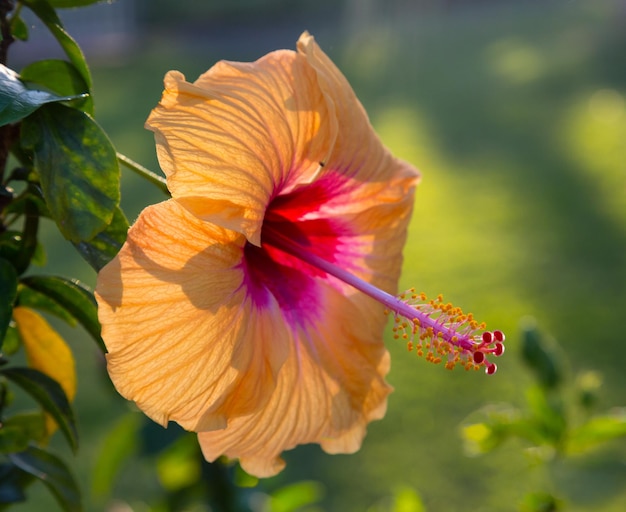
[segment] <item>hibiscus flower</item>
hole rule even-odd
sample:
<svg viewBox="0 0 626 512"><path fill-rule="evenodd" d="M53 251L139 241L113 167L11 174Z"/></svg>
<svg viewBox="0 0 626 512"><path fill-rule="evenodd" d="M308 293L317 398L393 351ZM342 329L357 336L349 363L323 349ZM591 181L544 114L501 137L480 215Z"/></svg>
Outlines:
<svg viewBox="0 0 626 512"><path fill-rule="evenodd" d="M475 334L480 327L472 318L438 301L429 302L412 292L404 299L394 298L418 173L412 166L392 156L374 133L364 110L343 75L307 33L302 34L295 51L277 50L252 63L219 62L191 84L176 70L166 74L164 95L146 123L155 134L158 157L173 198L145 209L134 224L119 255L99 273L96 293L109 373L118 391L164 427L170 420L197 434L205 457L211 461L222 455L239 459L244 470L259 477L273 476L285 466L279 454L299 444L318 442L327 453L350 453L359 449L369 422L383 417L391 387L384 381L391 362L383 344L384 308L395 314L397 335L432 359L496 370L484 355L501 351L500 333Z"/></svg>

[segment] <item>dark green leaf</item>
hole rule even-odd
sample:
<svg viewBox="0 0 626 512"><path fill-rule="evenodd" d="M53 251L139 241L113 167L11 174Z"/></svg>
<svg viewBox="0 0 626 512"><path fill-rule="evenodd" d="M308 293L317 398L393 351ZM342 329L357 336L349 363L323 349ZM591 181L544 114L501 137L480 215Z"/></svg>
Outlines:
<svg viewBox="0 0 626 512"><path fill-rule="evenodd" d="M63 235L74 243L90 240L109 225L119 201L119 167L114 148L106 135L93 119L83 112L59 104L52 104L41 108L22 122L23 145L34 152L35 167L39 175L44 197L51 213Z"/></svg>
<svg viewBox="0 0 626 512"><path fill-rule="evenodd" d="M13 264L18 275L21 275L28 267L37 250L38 241L37 236L40 212L39 209L43 202L35 199L32 193L28 192L21 195L9 208L5 209L23 216L25 220L23 224L23 232L10 231L0 234L0 257L7 259ZM14 209L11 207L16 203L20 204ZM30 185L28 191L34 189Z"/></svg>
<svg viewBox="0 0 626 512"><path fill-rule="evenodd" d="M100 326L97 315L97 305L92 292L77 280L70 280L62 277L52 276L31 276L22 280L22 284L31 289L41 293L53 300L81 324L98 343L104 352L104 344L100 335Z"/></svg>
<svg viewBox="0 0 626 512"><path fill-rule="evenodd" d="M0 453L13 453L25 450L31 442L41 442L46 436L45 416L40 412L25 413L17 414L3 421L0 430Z"/></svg>
<svg viewBox="0 0 626 512"><path fill-rule="evenodd" d="M79 512L83 510L81 503L80 491L74 478L65 464L60 458L42 449L31 446L23 452L9 455L11 462L20 469L40 480L52 493L61 507L67 512Z"/></svg>
<svg viewBox="0 0 626 512"><path fill-rule="evenodd" d="M126 239L129 226L126 218L119 207L114 212L113 220L109 226L90 241L75 244L76 248L85 260L97 271L106 265L119 251Z"/></svg>
<svg viewBox="0 0 626 512"><path fill-rule="evenodd" d="M524 361L531 369L535 374L540 384L547 389L556 389L561 383L563 379L563 365L552 345L543 338L538 330L533 323L528 322L523 328L522 347L522 356Z"/></svg>
<svg viewBox="0 0 626 512"><path fill-rule="evenodd" d="M36 203L28 200L25 205L24 215L25 219L20 244L20 250L17 258L15 262L17 272L21 275L28 267L37 249L38 242L37 237L39 223L38 208Z"/></svg>
<svg viewBox="0 0 626 512"><path fill-rule="evenodd" d="M24 4L34 12L48 28L60 44L71 62L82 76L90 90L92 85L91 76L83 54L79 46L69 35L64 28L54 9L48 1L44 0L24 0Z"/></svg>
<svg viewBox="0 0 626 512"><path fill-rule="evenodd" d="M11 32L14 38L25 42L28 38L28 28L20 16L14 16L11 20Z"/></svg>
<svg viewBox="0 0 626 512"><path fill-rule="evenodd" d="M24 489L32 479L28 475L24 473L11 463L0 464L0 506L25 501L26 499Z"/></svg>
<svg viewBox="0 0 626 512"><path fill-rule="evenodd" d="M21 120L36 110L43 105L52 102L58 102L76 98L79 96L60 96L51 92L39 90L31 90L26 87L14 71L1 64L0 65L0 126L12 123Z"/></svg>
<svg viewBox="0 0 626 512"><path fill-rule="evenodd" d="M0 257L11 262L15 261L19 254L21 245L22 233L18 231L11 230L0 233Z"/></svg>
<svg viewBox="0 0 626 512"><path fill-rule="evenodd" d="M4 375L8 379L15 383L34 398L42 407L47 412L51 415L68 441L74 452L77 448L78 444L78 437L73 412L64 391L56 381L44 374L36 370L29 368L14 367L0 369L0 375Z"/></svg>
<svg viewBox="0 0 626 512"><path fill-rule="evenodd" d="M17 274L12 264L4 259L0 258L0 349L4 340L5 334L9 326L12 316L13 305L17 294Z"/></svg>
<svg viewBox="0 0 626 512"><path fill-rule="evenodd" d="M51 216L40 189L32 184L30 187L16 198L5 208L4 212L20 215L26 214L28 210L30 214L36 215L40 217L44 217L51 218Z"/></svg>
<svg viewBox="0 0 626 512"><path fill-rule="evenodd" d="M16 302L16 306L22 306L41 311L44 311L54 315L63 320L72 327L76 326L77 322L75 318L63 307L54 300L46 295L27 286L20 286Z"/></svg>
<svg viewBox="0 0 626 512"><path fill-rule="evenodd" d="M20 75L22 81L40 85L59 95L64 96L80 97L81 95L85 95L84 99L73 103L72 105L88 113L93 115L93 103L90 95L88 95L89 89L84 79L74 66L70 63L64 60L51 59L47 60L36 61L30 64L21 70Z"/></svg>
<svg viewBox="0 0 626 512"><path fill-rule="evenodd" d="M102 0L48 0L51 5L56 8L64 8L86 6L95 3Z"/></svg>

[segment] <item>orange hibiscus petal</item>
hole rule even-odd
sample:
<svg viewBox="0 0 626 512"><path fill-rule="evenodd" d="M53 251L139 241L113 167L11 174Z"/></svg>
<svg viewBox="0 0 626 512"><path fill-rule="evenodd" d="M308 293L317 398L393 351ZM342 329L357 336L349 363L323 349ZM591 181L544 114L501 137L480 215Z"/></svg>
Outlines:
<svg viewBox="0 0 626 512"><path fill-rule="evenodd" d="M145 209L129 232L128 240L116 258L99 273L96 291L103 338L108 349L107 360L109 373L119 393L136 403L148 416L164 426L170 419L191 430L224 427L227 418L252 413L264 405L275 386L276 375L287 354L285 329L280 323L271 326L258 319L266 312L258 312L242 285L244 275L241 267L243 236L200 220L172 200Z"/></svg>
<svg viewBox="0 0 626 512"><path fill-rule="evenodd" d="M303 57L291 51L276 51L253 63L220 62L191 85L180 72L169 72L165 79L165 89L161 102L149 117L146 126L155 132L159 161L168 179L168 185L173 197L199 217L244 234L252 242L259 246L261 224L269 200L279 188L286 188L294 181L313 174L330 152L336 132L336 120L329 115L314 72Z"/></svg>
<svg viewBox="0 0 626 512"><path fill-rule="evenodd" d="M386 409L386 398L392 388L383 381L389 369L389 356L377 334L384 321L383 315L369 316L363 302L371 300L361 296L360 304L352 304L331 287L324 285L324 305L323 320L312 329L295 331L289 345L289 355L279 374L276 390L264 408L255 413L230 420L226 428L198 434L203 453L208 460L214 460L221 455L239 459L243 468L249 473L259 477L273 476L283 468L284 463L280 457L281 452L304 443L320 443L323 449L330 453L351 453L359 449L369 421L382 418Z"/></svg>
<svg viewBox="0 0 626 512"><path fill-rule="evenodd" d="M297 43L298 53L304 56L317 75L319 87L326 99L329 109L338 120L339 125L332 152L327 161L321 176L328 173L339 173L343 179L340 186L335 186L333 195L323 206L323 210L333 210L337 213L357 212L387 202L396 202L399 197L398 193L410 196L409 190L417 183L419 176L414 167L392 156L382 143L370 124L367 114L346 79L338 68L320 48L312 36L304 32ZM358 188L357 198L349 196Z"/></svg>

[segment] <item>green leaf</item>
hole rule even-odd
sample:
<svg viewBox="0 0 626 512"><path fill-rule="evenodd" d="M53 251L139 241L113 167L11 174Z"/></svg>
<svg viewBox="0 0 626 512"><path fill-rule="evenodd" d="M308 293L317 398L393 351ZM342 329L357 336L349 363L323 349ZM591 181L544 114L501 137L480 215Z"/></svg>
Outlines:
<svg viewBox="0 0 626 512"><path fill-rule="evenodd" d="M547 389L557 389L564 379L563 364L556 351L542 336L534 324L529 321L523 326L522 349L522 358L535 374L541 386Z"/></svg>
<svg viewBox="0 0 626 512"><path fill-rule="evenodd" d="M520 505L519 512L557 512L565 509L565 503L549 493L542 491L538 491L527 494Z"/></svg>
<svg viewBox="0 0 626 512"><path fill-rule="evenodd" d="M461 435L463 439L465 452L469 456L475 456L491 452L500 446L509 439L518 438L526 440L533 444L539 444L543 442L543 435L537 421L532 421L522 415L518 409L506 404L493 404L484 407L475 414L471 421L461 427Z"/></svg>
<svg viewBox="0 0 626 512"><path fill-rule="evenodd" d="M39 218L41 214L40 208L45 206L42 200L36 198L32 191L35 187L31 184L28 189L9 205L4 211L23 216L24 220L21 232L10 230L0 233L0 257L10 262L18 275L23 274L30 264L38 250L38 244L37 235L39 222ZM41 260L40 254L37 259Z"/></svg>
<svg viewBox="0 0 626 512"><path fill-rule="evenodd" d="M120 199L119 182L120 173L115 151L107 136L93 119L83 112L56 103L43 107L24 120L22 127L23 146L34 151L35 167L39 175L44 197L51 213L63 235L74 243L90 240L110 224Z"/></svg>
<svg viewBox="0 0 626 512"><path fill-rule="evenodd" d="M38 241L35 247L35 249L32 255L31 263L40 267L46 266L47 260L47 255L44 248L43 244Z"/></svg>
<svg viewBox="0 0 626 512"><path fill-rule="evenodd" d="M4 212L20 215L29 214L44 217L51 218L51 216L40 189L32 185L12 201L4 210Z"/></svg>
<svg viewBox="0 0 626 512"><path fill-rule="evenodd" d="M569 435L567 448L572 453L581 453L613 439L626 436L626 409L618 409L613 414L602 416L596 416L581 426L572 430Z"/></svg>
<svg viewBox="0 0 626 512"><path fill-rule="evenodd" d="M464 448L468 456L474 456L490 452L498 446L501 440L495 438L492 428L487 423L473 423L462 427L461 433L464 443Z"/></svg>
<svg viewBox="0 0 626 512"><path fill-rule="evenodd" d="M126 239L129 226L128 222L122 210L119 207L115 209L111 224L103 231L87 242L81 242L74 245L83 258L97 271L106 265L119 251Z"/></svg>
<svg viewBox="0 0 626 512"><path fill-rule="evenodd" d="M2 346L2 351L3 355L8 356L12 355L18 351L21 345L21 341L18 330L13 322L12 322L6 332L3 345Z"/></svg>
<svg viewBox="0 0 626 512"><path fill-rule="evenodd" d="M19 275L25 272L29 266L32 259L37 249L38 242L37 237L39 222L38 207L36 202L27 200L24 205L24 214L25 220L23 224L23 230L20 239L20 243L19 250L14 260L14 264ZM29 189L34 188L30 184Z"/></svg>
<svg viewBox="0 0 626 512"><path fill-rule="evenodd" d="M321 483L314 481L301 481L281 488L272 493L269 503L269 510L272 512L294 512L308 505L316 503L323 497L324 489Z"/></svg>
<svg viewBox="0 0 626 512"><path fill-rule="evenodd" d="M197 441L191 436L181 436L176 442L161 453L156 460L156 473L160 483L166 491L173 492L189 487L201 477L201 468Z"/></svg>
<svg viewBox="0 0 626 512"><path fill-rule="evenodd" d="M3 421L0 431L0 453L12 453L24 451L31 442L41 442L46 436L45 416L40 412L29 412L15 415Z"/></svg>
<svg viewBox="0 0 626 512"><path fill-rule="evenodd" d="M526 397L532 416L529 420L536 426L535 430L541 436L542 441L552 445L556 448L564 438L567 427L567 422L561 397L548 394L545 389L539 386L527 388Z"/></svg>
<svg viewBox="0 0 626 512"><path fill-rule="evenodd" d="M426 509L418 492L413 488L406 486L399 486L394 491L393 497L394 499L394 505L390 512L426 512Z"/></svg>
<svg viewBox="0 0 626 512"><path fill-rule="evenodd" d="M62 277L54 276L31 276L22 280L22 284L31 289L41 293L51 299L81 324L105 352L104 344L100 335L100 325L97 315L97 304L91 291L79 281L74 279L70 280Z"/></svg>
<svg viewBox="0 0 626 512"><path fill-rule="evenodd" d="M11 33L13 36L15 38L22 41L26 41L28 38L28 28L20 16L13 16L11 20Z"/></svg>
<svg viewBox="0 0 626 512"><path fill-rule="evenodd" d="M91 76L84 56L79 46L64 29L61 22L54 9L48 1L44 0L24 0L24 4L33 11L48 28L57 40L74 66L82 76L89 89L91 89L92 83Z"/></svg>
<svg viewBox="0 0 626 512"><path fill-rule="evenodd" d="M0 258L4 259L10 262L15 262L18 257L20 252L22 233L18 231L11 230L0 233Z"/></svg>
<svg viewBox="0 0 626 512"><path fill-rule="evenodd" d="M64 96L79 97L84 96L84 100L72 104L90 114L93 115L93 102L89 92L89 88L84 79L75 67L70 63L64 60L51 59L47 60L36 61L30 64L21 70L20 75L22 81L40 85L59 95Z"/></svg>
<svg viewBox="0 0 626 512"><path fill-rule="evenodd" d="M77 321L67 310L45 294L25 286L20 286L15 304L17 306L27 307L33 309L49 313L63 320L69 325L73 327L77 326Z"/></svg>
<svg viewBox="0 0 626 512"><path fill-rule="evenodd" d="M0 65L0 126L16 122L24 118L36 110L43 105L52 102L56 102L74 99L80 97L80 95L62 96L46 91L28 89L14 71L1 64Z"/></svg>
<svg viewBox="0 0 626 512"><path fill-rule="evenodd" d="M86 6L103 0L47 0L51 5L56 8L65 8Z"/></svg>
<svg viewBox="0 0 626 512"><path fill-rule="evenodd" d="M142 419L140 415L136 413L129 413L122 417L109 431L102 443L101 448L93 469L93 491L95 495L100 496L109 495L112 488L123 464L125 460L132 456L137 452L138 444L138 431L141 425Z"/></svg>
<svg viewBox="0 0 626 512"><path fill-rule="evenodd" d="M23 452L9 455L11 462L20 469L40 480L52 493L63 510L67 512L80 512L83 510L79 488L73 476L63 461L56 456L42 449L31 446Z"/></svg>
<svg viewBox="0 0 626 512"><path fill-rule="evenodd" d="M1 350L4 338L11 321L13 306L17 293L17 285L18 283L16 270L11 263L4 259L0 258L0 348Z"/></svg>
<svg viewBox="0 0 626 512"><path fill-rule="evenodd" d="M75 422L74 415L66 395L60 385L56 381L39 371L29 368L14 367L0 369L0 373L20 387L29 394L41 405L44 410L50 414L59 426L61 431L74 451L76 451L78 444L78 435Z"/></svg>

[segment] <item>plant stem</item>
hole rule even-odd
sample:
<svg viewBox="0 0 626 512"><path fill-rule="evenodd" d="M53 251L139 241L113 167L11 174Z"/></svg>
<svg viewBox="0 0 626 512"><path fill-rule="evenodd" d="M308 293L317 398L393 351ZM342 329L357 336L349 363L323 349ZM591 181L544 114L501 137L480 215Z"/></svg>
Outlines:
<svg viewBox="0 0 626 512"><path fill-rule="evenodd" d="M162 177L124 155L118 152L117 157L118 161L125 166L161 189L166 195L170 195L165 178Z"/></svg>

